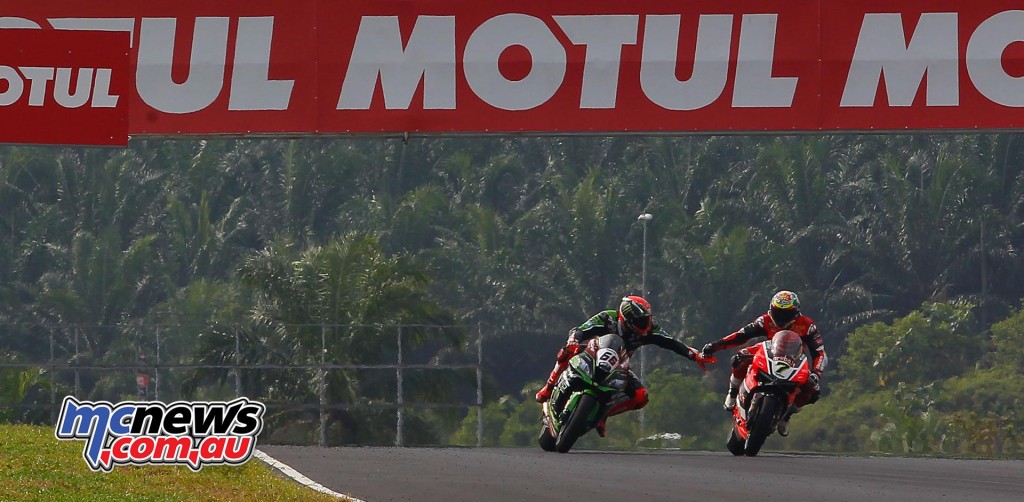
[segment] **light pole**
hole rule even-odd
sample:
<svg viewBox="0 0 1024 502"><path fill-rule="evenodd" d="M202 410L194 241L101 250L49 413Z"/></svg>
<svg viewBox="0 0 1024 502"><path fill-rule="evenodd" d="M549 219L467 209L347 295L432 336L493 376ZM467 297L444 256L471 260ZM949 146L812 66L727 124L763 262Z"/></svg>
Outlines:
<svg viewBox="0 0 1024 502"><path fill-rule="evenodd" d="M642 274L641 296L646 297L647 293L646 288L646 276L647 236L647 223L653 219L653 215L648 213L644 213L639 215L637 219L642 222L643 228Z"/></svg>
<svg viewBox="0 0 1024 502"><path fill-rule="evenodd" d="M646 281L647 231L647 223L653 219L653 215L649 213L643 213L638 216L637 220L642 222L643 228L642 268L642 273L641 296L647 298ZM643 382L646 366L646 353L641 346L639 349L640 355L640 362L639 377ZM641 437L645 437L646 428L645 409L641 408L639 417Z"/></svg>

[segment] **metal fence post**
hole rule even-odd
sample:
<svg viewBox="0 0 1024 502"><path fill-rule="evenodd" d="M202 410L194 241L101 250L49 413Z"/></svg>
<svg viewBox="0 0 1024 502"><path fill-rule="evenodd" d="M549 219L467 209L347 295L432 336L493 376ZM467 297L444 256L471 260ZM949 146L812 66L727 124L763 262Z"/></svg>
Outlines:
<svg viewBox="0 0 1024 502"><path fill-rule="evenodd" d="M51 390L50 395L51 419L52 423L56 424L57 418L56 390L57 384L57 379L54 350L55 352L54 328L50 328L50 352Z"/></svg>
<svg viewBox="0 0 1024 502"><path fill-rule="evenodd" d="M476 370L477 384L477 447L481 447L483 438L483 414L482 377L482 331L480 323L478 321L477 358L477 366Z"/></svg>
<svg viewBox="0 0 1024 502"><path fill-rule="evenodd" d="M158 402L160 399L159 393L160 381L160 375L159 371L160 365L160 328L159 324L156 328L156 353L155 357L154 380L154 399Z"/></svg>
<svg viewBox="0 0 1024 502"><path fill-rule="evenodd" d="M403 429L404 425L404 411L403 406L404 402L403 387L403 367L402 338L402 329L399 325L397 328L397 358L396 377L397 381L396 402L397 415L396 436L396 446L403 447L404 443Z"/></svg>
<svg viewBox="0 0 1024 502"><path fill-rule="evenodd" d="M321 353L319 375L319 434L318 447L324 447L326 442L326 431L327 417L325 409L326 399L326 348L326 325L321 323Z"/></svg>
<svg viewBox="0 0 1024 502"><path fill-rule="evenodd" d="M81 362L79 345L80 331L80 327L76 326L74 329L75 343L75 354L74 359L75 363L74 378L74 395L79 398L80 395L80 372L78 368Z"/></svg>
<svg viewBox="0 0 1024 502"><path fill-rule="evenodd" d="M233 329L235 337L235 345L234 360L235 366L234 370L235 374L235 382L236 398L242 396L242 390L240 372L241 359L240 346L240 335L237 325Z"/></svg>

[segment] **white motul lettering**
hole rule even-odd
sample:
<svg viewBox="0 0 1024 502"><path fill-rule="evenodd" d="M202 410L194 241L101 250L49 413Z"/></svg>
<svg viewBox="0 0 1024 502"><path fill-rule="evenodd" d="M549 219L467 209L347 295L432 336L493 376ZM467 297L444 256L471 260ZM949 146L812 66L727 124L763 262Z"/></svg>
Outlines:
<svg viewBox="0 0 1024 502"><path fill-rule="evenodd" d="M566 50L541 19L522 14L503 14L490 19L477 28L467 42L464 57L464 64L466 80L477 96L494 107L506 110L527 110L538 106L549 100L562 84L566 69ZM508 47L521 46L530 53L531 65L529 73L520 80L508 80L499 70L499 57Z"/></svg>
<svg viewBox="0 0 1024 502"><path fill-rule="evenodd" d="M419 16L407 45L403 48L398 18L393 16L362 17L336 109L360 110L369 109L379 74L386 109L408 109L419 83L423 82L423 109L454 109L456 104L455 83L455 18L451 16Z"/></svg>
<svg viewBox="0 0 1024 502"><path fill-rule="evenodd" d="M54 98L57 103L66 108L77 108L87 104L92 92L93 68L83 68L79 70L74 92L71 91L72 86L71 81L72 68L58 68L56 71L56 76L54 88Z"/></svg>
<svg viewBox="0 0 1024 502"><path fill-rule="evenodd" d="M676 76L680 26L680 15L647 15L641 62L640 79L641 87L648 98L657 105L670 110L696 110L711 104L720 97L726 85L729 69L729 59L732 35L732 15L700 15L692 74L688 81L679 81Z"/></svg>
<svg viewBox="0 0 1024 502"><path fill-rule="evenodd" d="M0 17L0 29L12 28L27 29L37 29L42 28L35 22L27 19L14 17Z"/></svg>
<svg viewBox="0 0 1024 502"><path fill-rule="evenodd" d="M742 17L733 100L733 107L791 107L794 98L798 79L794 77L772 77L777 27L777 14L747 14Z"/></svg>
<svg viewBox="0 0 1024 502"><path fill-rule="evenodd" d="M20 98L24 91L24 83L19 73L13 68L9 66L0 66L0 89L7 89L0 92L0 106L7 106L13 104Z"/></svg>
<svg viewBox="0 0 1024 502"><path fill-rule="evenodd" d="M180 84L173 81L172 72L176 20L172 18L143 18L140 29L136 83L139 95L148 105L159 111L174 114L184 114L201 110L212 104L221 92L224 84L228 31L228 17L201 17L196 19L187 80Z"/></svg>
<svg viewBox="0 0 1024 502"><path fill-rule="evenodd" d="M48 21L54 29L74 31L101 31L124 32L129 33L129 46L134 46L134 36L135 18L50 18Z"/></svg>
<svg viewBox="0 0 1024 502"><path fill-rule="evenodd" d="M573 44L586 46L586 53L580 100L580 109L610 109L615 107L616 103L622 49L623 45L635 45L637 41L637 33L639 17L635 15L601 15L597 16L555 16L554 18Z"/></svg>
<svg viewBox="0 0 1024 502"><path fill-rule="evenodd" d="M966 52L966 64L969 76L979 92L994 102L1007 107L1024 107L1024 77L1015 77L1007 74L1002 64L1002 56L1008 45L1017 42L1024 41L1024 11L1015 10L998 13L985 21L975 30L968 44Z"/></svg>
<svg viewBox="0 0 1024 502"><path fill-rule="evenodd" d="M119 96L112 96L109 91L112 68L84 68L20 67L0 66L0 89L4 89L0 94L0 107L15 104L25 95L25 80L29 81L28 105L37 107L46 106L47 95L50 91L49 82L54 81L52 96L56 104L65 108L78 108L84 106L92 98L92 107L115 107Z"/></svg>
<svg viewBox="0 0 1024 502"><path fill-rule="evenodd" d="M926 75L926 106L957 106L959 101L957 13L922 13L909 45L906 42L901 14L865 14L841 102L842 107L872 107L881 78L884 73L889 106L910 107Z"/></svg>
<svg viewBox="0 0 1024 502"><path fill-rule="evenodd" d="M289 106L294 80L269 80L270 57L274 18L270 17L246 18L239 18L228 110L286 110Z"/></svg>
<svg viewBox="0 0 1024 502"><path fill-rule="evenodd" d="M54 79L55 69L51 67L18 67L26 79L30 81L29 100L28 102L29 106L44 106L46 93L49 81Z"/></svg>
<svg viewBox="0 0 1024 502"><path fill-rule="evenodd" d="M98 108L114 108L117 104L119 96L110 94L110 89L112 69L106 68L100 68L96 70L95 81L93 88L93 92L91 106Z"/></svg>

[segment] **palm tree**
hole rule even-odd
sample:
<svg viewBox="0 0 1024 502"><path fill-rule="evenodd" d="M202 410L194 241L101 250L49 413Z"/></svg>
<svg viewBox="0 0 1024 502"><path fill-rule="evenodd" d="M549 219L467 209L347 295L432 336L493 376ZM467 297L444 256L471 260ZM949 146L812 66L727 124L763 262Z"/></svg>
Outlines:
<svg viewBox="0 0 1024 502"><path fill-rule="evenodd" d="M403 342L413 348L430 341L428 325L451 326L455 319L427 296L429 279L419 264L400 256L385 256L377 238L367 234L352 233L325 245L300 250L289 241L282 240L245 260L238 272L241 283L256 292L250 325L238 334L242 343L236 347L235 333L222 329L204 337L193 360L204 365L246 364L377 364L393 362L396 349L394 330L403 325L417 325L404 330ZM267 370L245 373L245 392L275 401L317 402L320 373L314 366L304 370ZM371 370L337 369L325 373L329 402L368 405L375 400L389 401L394 394L393 376ZM198 388L203 382L226 381L228 370L200 370L187 383L190 391ZM424 383L420 391L441 399L451 399L450 387L441 379ZM351 425L360 413L352 409L335 409L329 420ZM462 343L459 330L441 330L446 337L446 345Z"/></svg>

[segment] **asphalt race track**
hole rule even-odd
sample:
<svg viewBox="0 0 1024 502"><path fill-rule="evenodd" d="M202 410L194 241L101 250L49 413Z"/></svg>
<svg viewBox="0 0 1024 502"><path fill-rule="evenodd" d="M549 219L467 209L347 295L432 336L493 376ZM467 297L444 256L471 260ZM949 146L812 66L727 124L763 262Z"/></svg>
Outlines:
<svg viewBox="0 0 1024 502"><path fill-rule="evenodd" d="M459 448L332 448L263 446L259 449L330 489L369 502L400 501L439 502L466 501L617 501L708 500L894 501L1024 501L1024 461L1004 461L878 457L844 457L763 453L755 458L734 457L727 452L614 452L574 451L568 454L546 453L539 449Z"/></svg>

